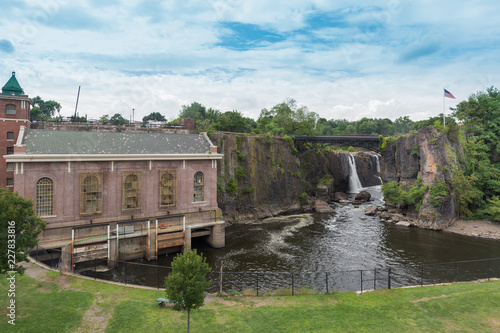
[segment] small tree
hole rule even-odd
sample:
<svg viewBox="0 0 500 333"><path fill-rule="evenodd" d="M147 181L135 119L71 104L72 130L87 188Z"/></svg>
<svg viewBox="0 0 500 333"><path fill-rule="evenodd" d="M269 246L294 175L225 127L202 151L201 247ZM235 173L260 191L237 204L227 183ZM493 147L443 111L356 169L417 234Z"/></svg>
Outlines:
<svg viewBox="0 0 500 333"><path fill-rule="evenodd" d="M8 189L0 188L0 247L2 250L0 253L0 274L5 274L9 271L15 271L20 274L23 274L25 268L16 265L22 261L27 261L27 254L26 249L35 247L38 242L38 235L45 229L45 222L39 217L34 214L32 201L24 198L16 192L12 193Z"/></svg>
<svg viewBox="0 0 500 333"><path fill-rule="evenodd" d="M174 309L178 311L183 310L187 310L187 332L189 332L190 322L190 310L199 308L204 305L205 291L211 283L206 280L206 276L211 270L205 259L194 250L177 255L172 262L172 273L168 275L165 280L166 296L174 305Z"/></svg>

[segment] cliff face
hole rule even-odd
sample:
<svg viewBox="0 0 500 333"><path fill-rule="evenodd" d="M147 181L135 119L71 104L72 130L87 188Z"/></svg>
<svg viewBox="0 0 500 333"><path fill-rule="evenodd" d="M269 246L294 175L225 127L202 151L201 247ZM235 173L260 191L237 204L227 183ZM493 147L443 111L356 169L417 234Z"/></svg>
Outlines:
<svg viewBox="0 0 500 333"><path fill-rule="evenodd" d="M348 153L335 151L327 149L306 154L300 157L293 153L293 141L280 138L275 138L260 136L217 132L211 136L213 143L218 146L218 151L224 154L224 158L218 166L218 201L226 220L230 222L257 219L299 209L309 209L313 203L313 198L317 192L317 186L321 184L326 185L330 197L336 191L346 192L349 184L349 172ZM372 154L356 153L356 162L362 186L379 185L379 179L370 172L365 170L375 170L377 166L376 160Z"/></svg>
<svg viewBox="0 0 500 333"><path fill-rule="evenodd" d="M381 176L384 182L396 181L405 186L414 185L418 178L422 179L422 185L429 185L429 189L425 194L422 204L418 213L413 216L418 226L434 229L441 229L451 225L457 217L456 210L456 203L452 194L451 183L454 168L460 167L457 156L462 155L462 148L459 142L451 142L444 133L440 133L433 127L425 127L415 135L408 135L397 138L393 141L389 141L382 155ZM432 195L433 189L439 185L445 194L437 197ZM409 207L410 216L415 207Z"/></svg>

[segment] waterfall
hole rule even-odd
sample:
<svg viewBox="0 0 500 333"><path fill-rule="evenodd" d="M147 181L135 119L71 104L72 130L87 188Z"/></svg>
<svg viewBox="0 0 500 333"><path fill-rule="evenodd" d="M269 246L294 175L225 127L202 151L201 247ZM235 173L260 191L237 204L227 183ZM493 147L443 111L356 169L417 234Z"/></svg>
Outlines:
<svg viewBox="0 0 500 333"><path fill-rule="evenodd" d="M349 193L358 193L361 191L362 187L357 171L356 166L355 159L353 155L354 154L349 153L349 167L350 171L349 180Z"/></svg>
<svg viewBox="0 0 500 333"><path fill-rule="evenodd" d="M380 185L384 184L383 183L383 182L380 176L379 177L380 171L380 156L379 154L375 154L376 166L376 176L380 181Z"/></svg>

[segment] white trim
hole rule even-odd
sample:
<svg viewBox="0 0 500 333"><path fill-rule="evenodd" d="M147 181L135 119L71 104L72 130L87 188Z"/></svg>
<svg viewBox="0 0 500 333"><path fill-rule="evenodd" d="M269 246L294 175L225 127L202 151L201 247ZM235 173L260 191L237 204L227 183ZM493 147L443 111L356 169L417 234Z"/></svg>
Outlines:
<svg viewBox="0 0 500 333"><path fill-rule="evenodd" d="M21 162L21 174L24 174L24 162Z"/></svg>
<svg viewBox="0 0 500 333"><path fill-rule="evenodd" d="M71 173L71 161L66 162L68 163L68 173Z"/></svg>
<svg viewBox="0 0 500 333"><path fill-rule="evenodd" d="M222 159L223 154L41 154L37 155L25 154L13 154L11 155L3 155L7 162L66 162L71 161L75 162L92 161L125 161L166 160L183 160L183 169L185 169L185 160L211 160Z"/></svg>
<svg viewBox="0 0 500 333"><path fill-rule="evenodd" d="M152 160L149 160L149 169L151 172L152 168Z"/></svg>
<svg viewBox="0 0 500 333"><path fill-rule="evenodd" d="M20 126L20 129L18 135L17 141L15 145L17 147L22 147L22 142L23 140L26 127L24 126Z"/></svg>
<svg viewBox="0 0 500 333"><path fill-rule="evenodd" d="M21 122L32 123L29 120L23 119L6 118L0 118L0 121L10 121Z"/></svg>

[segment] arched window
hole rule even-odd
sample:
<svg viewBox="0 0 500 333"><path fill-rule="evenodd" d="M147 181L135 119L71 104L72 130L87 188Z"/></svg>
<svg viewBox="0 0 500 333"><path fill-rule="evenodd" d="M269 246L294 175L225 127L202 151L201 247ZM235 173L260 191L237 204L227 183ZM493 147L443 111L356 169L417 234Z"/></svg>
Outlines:
<svg viewBox="0 0 500 333"><path fill-rule="evenodd" d="M175 206L176 202L176 170L169 170L165 171L160 171L159 198L159 206L164 207Z"/></svg>
<svg viewBox="0 0 500 333"><path fill-rule="evenodd" d="M53 181L49 178L45 177L38 180L36 184L36 214L39 216L53 216Z"/></svg>
<svg viewBox="0 0 500 333"><path fill-rule="evenodd" d="M201 172L197 172L194 177L194 202L204 201L204 174Z"/></svg>
<svg viewBox="0 0 500 333"><path fill-rule="evenodd" d="M122 175L123 186L122 197L122 210L136 210L141 208L141 176L140 172L123 172Z"/></svg>
<svg viewBox="0 0 500 333"><path fill-rule="evenodd" d="M80 213L82 215L89 215L102 213L102 173L94 173L92 174L81 174L81 180Z"/></svg>

